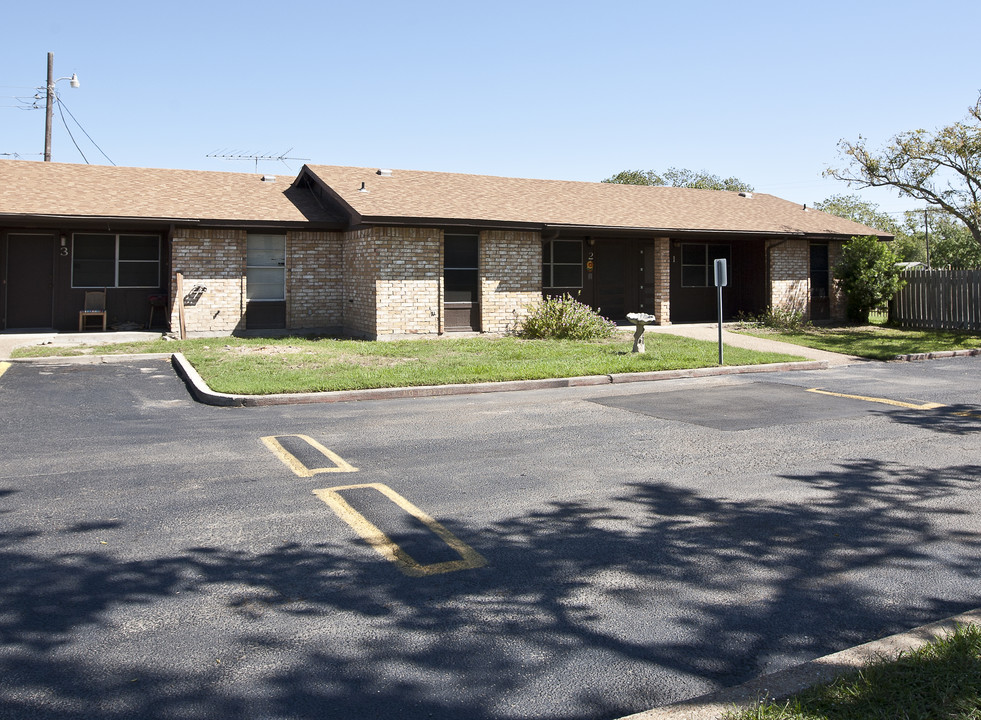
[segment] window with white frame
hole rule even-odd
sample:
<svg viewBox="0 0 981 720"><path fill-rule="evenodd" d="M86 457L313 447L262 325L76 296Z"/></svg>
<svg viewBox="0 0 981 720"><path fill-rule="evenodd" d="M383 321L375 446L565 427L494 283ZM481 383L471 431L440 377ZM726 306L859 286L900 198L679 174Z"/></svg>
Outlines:
<svg viewBox="0 0 981 720"><path fill-rule="evenodd" d="M72 239L72 288L118 287L123 288L158 288L160 284L160 236L154 235L99 233L75 233Z"/></svg>
<svg viewBox="0 0 981 720"><path fill-rule="evenodd" d="M544 243L543 248L543 269L542 282L543 288L556 289L582 289L582 242L578 240L552 240Z"/></svg>
<svg viewBox="0 0 981 720"><path fill-rule="evenodd" d="M285 273L286 239L285 235L265 234L250 234L247 239L247 300L252 301L285 301Z"/></svg>

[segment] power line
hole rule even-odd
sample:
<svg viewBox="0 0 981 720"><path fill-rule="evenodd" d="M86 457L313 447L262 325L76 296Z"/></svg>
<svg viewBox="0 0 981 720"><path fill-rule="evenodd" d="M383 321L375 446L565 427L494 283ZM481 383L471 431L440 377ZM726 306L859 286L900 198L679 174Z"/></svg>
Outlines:
<svg viewBox="0 0 981 720"><path fill-rule="evenodd" d="M89 140L99 151L111 165L115 166L116 165L102 149L92 138L71 112L71 111L58 96L57 100L59 107L59 113L63 107L64 109ZM62 119L64 123L64 117L62 114ZM66 131L67 129L67 123L66 125ZM79 151L81 155L81 150L79 150ZM69 135L71 136L70 130ZM83 153L83 158L85 157Z"/></svg>
<svg viewBox="0 0 981 720"><path fill-rule="evenodd" d="M63 103L58 102L59 113L63 122L64 126L76 148L79 152L86 164L90 164L85 155L79 146L65 120L63 110Z"/></svg>

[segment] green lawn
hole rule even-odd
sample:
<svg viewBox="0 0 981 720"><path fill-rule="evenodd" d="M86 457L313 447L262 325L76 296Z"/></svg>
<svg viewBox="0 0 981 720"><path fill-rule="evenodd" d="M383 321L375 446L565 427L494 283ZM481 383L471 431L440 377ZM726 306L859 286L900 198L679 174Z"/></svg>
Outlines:
<svg viewBox="0 0 981 720"><path fill-rule="evenodd" d="M631 354L632 338L596 342L474 338L377 342L333 339L289 338L214 338L183 341L157 341L76 349L44 347L23 348L15 351L15 356L165 352L182 352L214 391L238 394L263 394L413 386L569 377L718 366L717 344L661 334L647 337L647 354ZM757 352L729 347L725 351L726 365L748 365L801 360L797 356Z"/></svg>
<svg viewBox="0 0 981 720"><path fill-rule="evenodd" d="M830 684L817 686L783 701L770 702L748 710L725 714L724 720L976 720L981 717L981 630L976 626L968 625L915 650L903 653L896 659L877 659L868 664L859 672L842 677Z"/></svg>
<svg viewBox="0 0 981 720"><path fill-rule="evenodd" d="M955 331L912 330L880 325L862 326L839 326L833 327L811 326L801 330L778 330L748 329L738 330L743 333L833 352L879 360L890 360L898 355L949 350L981 348L981 334Z"/></svg>

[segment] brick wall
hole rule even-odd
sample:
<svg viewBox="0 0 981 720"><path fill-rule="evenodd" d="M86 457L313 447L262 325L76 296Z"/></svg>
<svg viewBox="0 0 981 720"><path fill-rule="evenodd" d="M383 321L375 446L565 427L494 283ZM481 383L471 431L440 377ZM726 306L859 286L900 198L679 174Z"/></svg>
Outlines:
<svg viewBox="0 0 981 720"><path fill-rule="evenodd" d="M542 243L539 233L527 231L485 231L480 233L479 252L481 320L481 328L483 332L504 334L514 329L516 323L525 317L530 306L541 300Z"/></svg>
<svg viewBox="0 0 981 720"><path fill-rule="evenodd" d="M286 285L287 327L291 329L319 329L338 332L343 325L343 243L341 234L328 232L288 232L286 242L287 281Z"/></svg>
<svg viewBox="0 0 981 720"><path fill-rule="evenodd" d="M802 312L805 317L809 317L810 302L809 262L810 258L809 241L801 239L790 239L783 241L768 241L767 245L770 262L770 303L772 307Z"/></svg>
<svg viewBox="0 0 981 720"><path fill-rule="evenodd" d="M440 329L440 288L442 272L441 252L442 232L436 229L416 228L384 228L376 227L346 233L344 237L344 262L343 325L346 333L363 337L385 339L438 333Z"/></svg>
<svg viewBox="0 0 981 720"><path fill-rule="evenodd" d="M393 336L435 334L439 332L440 307L440 282L442 274L442 231L426 228L375 228L375 249L379 264L376 286L377 310L377 333L379 337L387 335Z"/></svg>
<svg viewBox="0 0 981 720"><path fill-rule="evenodd" d="M373 229L369 228L345 233L343 237L343 276L341 306L343 333L357 337L374 337L376 333L375 294L374 280L378 271L378 259L373 250L374 244Z"/></svg>
<svg viewBox="0 0 981 720"><path fill-rule="evenodd" d="M670 315L670 238L661 237L654 240L655 265L654 274L654 306L653 311L658 325L667 325L671 324Z"/></svg>
<svg viewBox="0 0 981 720"><path fill-rule="evenodd" d="M228 335L244 326L246 232L242 230L226 230L191 228L179 228L174 231L171 247L172 266L171 281L171 327L175 332L179 328L178 301L176 273L183 273L185 326L188 336Z"/></svg>

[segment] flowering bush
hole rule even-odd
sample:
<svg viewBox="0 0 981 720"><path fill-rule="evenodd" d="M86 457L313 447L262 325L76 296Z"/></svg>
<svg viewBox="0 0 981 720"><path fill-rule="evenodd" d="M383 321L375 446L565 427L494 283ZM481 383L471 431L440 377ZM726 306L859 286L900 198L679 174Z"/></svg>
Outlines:
<svg viewBox="0 0 981 720"><path fill-rule="evenodd" d="M518 325L515 331L516 336L528 339L561 339L588 340L612 337L616 331L616 324L603 317L586 305L577 301L569 293L559 297L549 297L534 305L528 315Z"/></svg>

